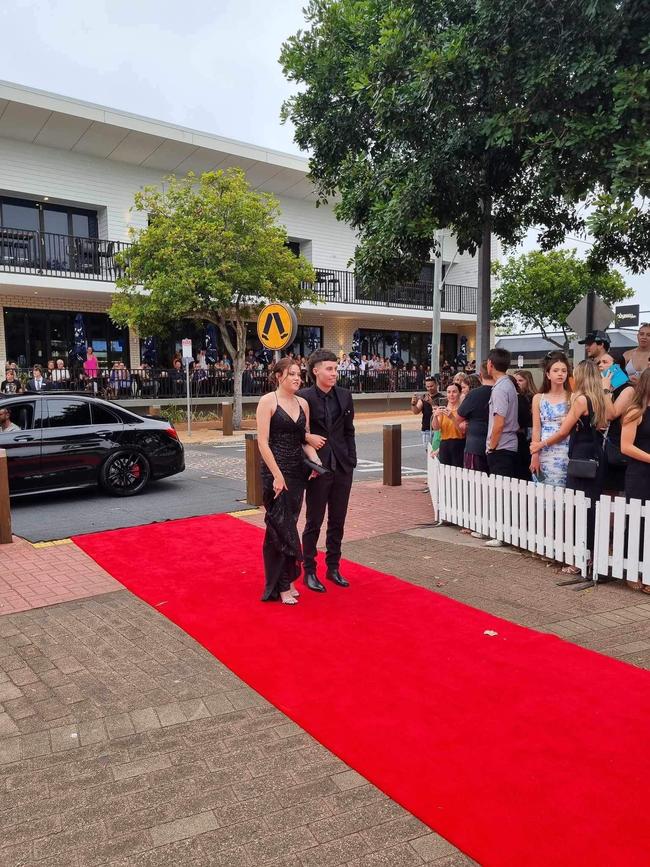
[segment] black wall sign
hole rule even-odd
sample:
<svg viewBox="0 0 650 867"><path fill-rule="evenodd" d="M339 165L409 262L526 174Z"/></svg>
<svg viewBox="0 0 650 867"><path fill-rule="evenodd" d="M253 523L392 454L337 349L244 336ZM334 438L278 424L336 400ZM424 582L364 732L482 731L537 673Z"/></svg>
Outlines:
<svg viewBox="0 0 650 867"><path fill-rule="evenodd" d="M620 305L615 308L615 324L617 328L629 328L638 327L639 323L639 314L640 308L638 304L636 305Z"/></svg>

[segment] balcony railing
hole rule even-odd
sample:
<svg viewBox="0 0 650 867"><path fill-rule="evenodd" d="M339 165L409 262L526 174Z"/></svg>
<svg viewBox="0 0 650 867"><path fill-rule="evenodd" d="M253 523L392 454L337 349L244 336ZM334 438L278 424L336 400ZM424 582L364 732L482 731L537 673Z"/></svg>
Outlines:
<svg viewBox="0 0 650 867"><path fill-rule="evenodd" d="M114 255L130 246L125 242L65 235L6 227L0 227L0 271L4 271L112 282L120 275Z"/></svg>
<svg viewBox="0 0 650 867"><path fill-rule="evenodd" d="M152 368L147 366L131 369L125 368L102 369L92 376L85 373L82 368L66 368L54 370L44 381L43 390L50 392L60 391L85 393L116 401L187 398L186 372L182 369ZM412 392L423 389L424 370L418 371L411 366L386 370L351 370L339 372L337 384L359 394L371 394L391 392ZM232 397L234 392L234 376L232 372L210 367L206 369L196 366L189 372L190 396L194 398L215 398ZM272 390L267 370L247 370L242 376L242 392L244 396L258 396ZM32 374L31 369L18 369L18 376L22 390L26 390L28 381Z"/></svg>
<svg viewBox="0 0 650 867"><path fill-rule="evenodd" d="M4 271L112 282L120 275L115 254L129 249L129 243L102 239L88 238L4 227L0 227L0 271ZM431 311L433 298L433 284L428 282L401 283L386 289L364 284L356 278L354 272L316 268L316 280L314 287L319 298L325 302L410 309ZM444 284L441 293L441 308L444 312L476 314L477 289L473 287Z"/></svg>
<svg viewBox="0 0 650 867"><path fill-rule="evenodd" d="M319 298L327 302L334 303L368 305L405 308L430 311L433 304L433 283L427 282L401 283L386 289L365 285L351 271L329 270L316 268L316 281L314 286ZM453 284L444 284L441 291L441 308L444 312L457 313L476 314L477 296L477 288Z"/></svg>

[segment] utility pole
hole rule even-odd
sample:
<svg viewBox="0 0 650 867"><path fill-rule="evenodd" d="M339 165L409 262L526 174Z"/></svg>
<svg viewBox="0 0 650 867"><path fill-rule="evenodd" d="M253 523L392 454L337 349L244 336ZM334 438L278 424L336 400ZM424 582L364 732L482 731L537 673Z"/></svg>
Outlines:
<svg viewBox="0 0 650 867"><path fill-rule="evenodd" d="M485 360L490 349L491 301L491 199L488 195L484 201L484 216L482 240L478 253L478 279L477 302L476 347L476 357L477 367Z"/></svg>
<svg viewBox="0 0 650 867"><path fill-rule="evenodd" d="M432 375L440 373L441 323L441 296L443 261L443 241L444 235L442 230L437 230L435 237L434 279L433 290L432 317L432 330L431 349L430 370Z"/></svg>

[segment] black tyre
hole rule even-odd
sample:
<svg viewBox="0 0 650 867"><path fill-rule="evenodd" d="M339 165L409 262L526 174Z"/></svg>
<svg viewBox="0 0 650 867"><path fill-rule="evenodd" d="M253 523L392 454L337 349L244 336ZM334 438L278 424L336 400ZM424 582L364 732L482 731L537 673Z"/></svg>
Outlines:
<svg viewBox="0 0 650 867"><path fill-rule="evenodd" d="M122 450L111 455L102 466L100 473L100 483L106 492L114 496L131 496L139 493L146 487L151 475L150 464L142 453L130 450Z"/></svg>

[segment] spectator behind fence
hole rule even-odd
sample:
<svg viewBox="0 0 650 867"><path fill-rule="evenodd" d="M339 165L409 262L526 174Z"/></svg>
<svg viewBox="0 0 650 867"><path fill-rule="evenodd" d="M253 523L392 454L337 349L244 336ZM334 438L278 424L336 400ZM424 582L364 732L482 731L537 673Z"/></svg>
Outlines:
<svg viewBox="0 0 650 867"><path fill-rule="evenodd" d="M488 469L486 450L489 414L489 403L493 385L493 379L488 375L486 363L482 363L478 387L470 389L469 393L465 396L459 409L459 417L467 422L466 438L463 462L465 468L487 473Z"/></svg>
<svg viewBox="0 0 650 867"><path fill-rule="evenodd" d="M625 474L625 495L628 499L632 498L644 501L650 499L650 368L646 368L640 375L629 407L623 419L621 441L621 451L629 459Z"/></svg>
<svg viewBox="0 0 650 867"><path fill-rule="evenodd" d="M518 419L519 428L517 434L518 449L517 450L517 478L527 481L531 480L530 466L530 448L532 425L532 413L531 402L526 395L521 393L516 377L513 375L508 375L514 386L517 393Z"/></svg>
<svg viewBox="0 0 650 867"><path fill-rule="evenodd" d="M595 522L595 503L603 491L605 474L604 445L603 433L614 413L609 377L602 378L596 363L589 359L579 363L575 371L575 387L568 415L556 433L545 439L531 444L531 452L535 454L569 436L569 461L566 486L575 490L584 492L594 506L588 510L587 523L587 548L593 553ZM578 567L568 566L561 571L575 575L580 571Z"/></svg>
<svg viewBox="0 0 650 867"><path fill-rule="evenodd" d="M568 414L570 407L571 390L569 382L570 368L568 358L562 353L549 353L544 360L543 379L539 393L533 396L532 405L532 436L531 443L538 443L557 433ZM559 487L566 487L569 442L568 437L543 450L533 453L529 469L544 483Z"/></svg>
<svg viewBox="0 0 650 867"><path fill-rule="evenodd" d="M23 389L19 378L13 368L8 367L5 372L5 378L0 386L0 393L10 395L21 393Z"/></svg>
<svg viewBox="0 0 650 867"><path fill-rule="evenodd" d="M83 369L87 378L92 379L96 379L98 375L99 369L98 359L94 353L93 347L89 345L86 349L86 358L83 363Z"/></svg>
<svg viewBox="0 0 650 867"><path fill-rule="evenodd" d="M625 487L625 474L628 460L621 452L621 421L631 404L634 394L634 388L627 376L609 353L605 353L599 357L597 363L602 376L611 375L611 398L613 402L614 414L606 434L605 445L606 472L604 490L613 495L622 494Z"/></svg>
<svg viewBox="0 0 650 867"><path fill-rule="evenodd" d="M487 361L487 373L494 381L489 406L488 434L486 448L489 473L513 478L518 476L517 457L518 444L517 435L519 428L517 391L507 374L511 359L510 351L500 348L495 348L490 351Z"/></svg>
<svg viewBox="0 0 650 867"><path fill-rule="evenodd" d="M432 431L441 431L441 438L438 456L441 464L462 467L465 444L466 423L460 419L458 413L460 402L460 386L451 382L447 388L447 406L434 406L432 414Z"/></svg>
<svg viewBox="0 0 650 867"><path fill-rule="evenodd" d="M462 403L471 390L481 387L481 382L480 377L475 374L470 374L465 377L465 380L461 382L461 403Z"/></svg>
<svg viewBox="0 0 650 867"><path fill-rule="evenodd" d="M637 340L639 345L631 350L626 351L623 356L626 364L625 370L632 383L635 384L639 379L641 374L650 364L650 323L642 323L639 328Z"/></svg>
<svg viewBox="0 0 650 867"><path fill-rule="evenodd" d="M27 381L27 391L32 392L38 392L45 389L47 387L47 383L43 376L42 367L37 364L32 368L32 378Z"/></svg>
<svg viewBox="0 0 650 867"><path fill-rule="evenodd" d="M650 498L650 368L646 368L638 378L630 405L623 418L621 438L621 451L628 461L625 473L625 495L628 500L633 499L644 501ZM635 587L646 593L650 593L650 587L638 580ZM641 518L640 540L645 539L645 518Z"/></svg>
<svg viewBox="0 0 650 867"><path fill-rule="evenodd" d="M431 440L431 432L432 412L434 406L440 406L444 404L444 397L439 393L437 380L432 375L425 378L425 385L426 391L423 395L414 394L411 400L411 409L414 414L422 414L421 432L423 445L426 449Z"/></svg>

